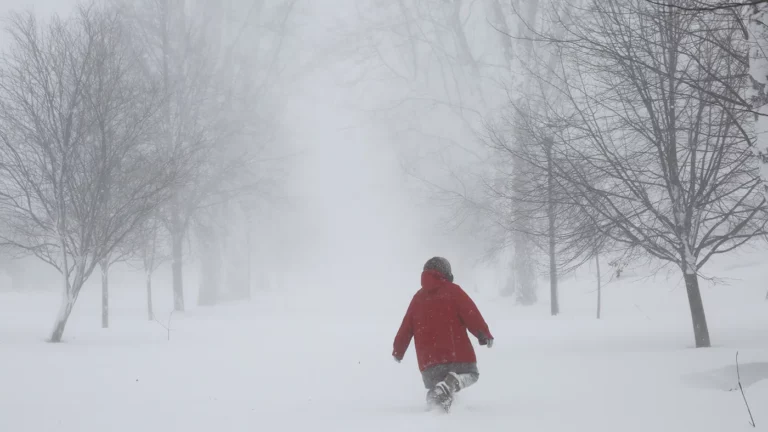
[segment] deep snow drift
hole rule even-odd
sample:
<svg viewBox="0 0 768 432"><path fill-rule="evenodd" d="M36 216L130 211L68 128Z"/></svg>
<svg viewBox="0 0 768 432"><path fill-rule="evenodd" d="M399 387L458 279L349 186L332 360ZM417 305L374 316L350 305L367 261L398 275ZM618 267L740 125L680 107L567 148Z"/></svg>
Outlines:
<svg viewBox="0 0 768 432"><path fill-rule="evenodd" d="M318 286L313 289L258 292L251 303L196 309L172 317L170 339L160 325L146 320L141 289L122 285L113 294L112 329L100 330L98 289L89 288L74 311L63 345L44 344L58 300L58 294L0 293L0 431L295 431L564 431L727 431L752 430L741 394L737 391L734 356L740 350L742 381L759 429L768 427L768 304L764 299L768 272L763 253L748 251L713 264L729 285L702 284L714 349L694 349L683 285L675 275L629 272L604 287L604 320L594 319L594 282L588 269L562 282L562 316L549 318L545 298L538 307L522 308L493 294L494 287L472 292L498 340L492 350L477 346L481 376L478 384L459 395L450 416L423 412L423 393L412 347L401 365L390 359L391 342L408 301L408 286L395 290L385 286ZM167 320L170 293L157 290L158 319ZM457 282L472 285L457 275ZM417 281L419 275L403 275Z"/></svg>

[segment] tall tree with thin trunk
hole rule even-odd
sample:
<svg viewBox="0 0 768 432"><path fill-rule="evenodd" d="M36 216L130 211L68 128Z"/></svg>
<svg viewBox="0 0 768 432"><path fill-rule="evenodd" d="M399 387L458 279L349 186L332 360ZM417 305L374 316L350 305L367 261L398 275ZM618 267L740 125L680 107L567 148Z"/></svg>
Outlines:
<svg viewBox="0 0 768 432"><path fill-rule="evenodd" d="M149 321L154 321L155 317L153 305L153 289L152 282L154 272L162 265L170 261L170 257L168 235L167 230L163 229L162 222L158 216L156 211L134 234L130 242L132 254L129 258L128 263L138 261L140 269L144 275L147 306L147 316Z"/></svg>
<svg viewBox="0 0 768 432"><path fill-rule="evenodd" d="M556 232L555 185L553 159L552 155L553 151L554 141L550 138L544 144L547 163L547 210L548 232L549 269L550 281L550 289L551 299L550 303L551 315L555 315L559 314L559 307L557 267L556 248Z"/></svg>
<svg viewBox="0 0 768 432"><path fill-rule="evenodd" d="M497 187L489 188L499 203L509 198L513 205L509 208L495 209L500 225L506 220L526 219L526 231L520 231L521 223L510 223L507 228L515 235L525 235L534 246L532 251L547 258L542 270L550 279L550 314L557 315L560 311L558 284L558 274L570 272L591 260L596 253L607 245L606 237L596 227L599 217L590 211L579 191L562 180L563 172L558 166L559 150L555 147L564 145L555 139L562 131L563 126L558 124L555 118L549 118L530 109L531 100L536 98L530 94L525 97L509 101L511 110L499 117L501 121L489 127L489 147L494 151L497 161L504 162L508 165L506 172L500 170L498 176L511 178L512 188Z"/></svg>
<svg viewBox="0 0 768 432"><path fill-rule="evenodd" d="M544 250L548 260L548 271L550 290L550 311L553 316L560 313L558 285L558 273L559 265L557 241L559 227L558 214L563 212L558 203L559 186L556 182L552 163L554 138L549 135L546 127L533 131L517 119L516 124L506 130L492 130L491 135L496 136L490 147L493 153L502 153L511 159L511 174L515 179L509 192L514 206L510 227L513 248L516 254L532 255L533 251L529 244L536 243L530 238L542 232L546 239ZM545 77L551 74L552 65L558 61L557 51L542 49L533 37L536 30L551 25L542 19L541 1L527 2L512 2L510 9L506 12L496 3L493 8L500 26L498 30L502 36L512 39L509 22L516 23L515 43L509 42L511 46L519 48L510 64L527 73L516 74L506 79L514 89L514 104L525 104L526 111L513 112L512 116L527 116L540 117L547 106L537 102L540 98L529 99L534 89L546 94L552 92L544 85L536 81L537 77ZM532 149L543 156L545 163L542 167L533 162L525 153ZM531 175L541 178L545 181L532 188ZM523 274L532 270L516 267L514 271ZM530 287L521 286L522 291L529 291ZM531 196L539 193L543 194L538 199ZM493 194L502 192L494 187ZM562 33L562 27L555 30ZM540 219L545 223L541 227ZM532 264L533 260L526 258Z"/></svg>

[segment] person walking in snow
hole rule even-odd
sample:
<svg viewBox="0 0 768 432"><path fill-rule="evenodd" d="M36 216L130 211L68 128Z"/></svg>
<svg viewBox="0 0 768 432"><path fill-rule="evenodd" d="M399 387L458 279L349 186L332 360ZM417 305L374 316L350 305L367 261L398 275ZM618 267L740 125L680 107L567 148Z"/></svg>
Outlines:
<svg viewBox="0 0 768 432"><path fill-rule="evenodd" d="M468 329L478 340L480 344L492 348L494 339L487 324L472 299L459 285L453 283L453 276L450 264L444 257L433 257L425 263L421 277L421 289L416 292L411 301L394 341L393 357L397 362L401 362L413 337L419 366L427 393L427 403L431 406L441 405L448 412L453 401L454 394L477 382L479 375L475 353L467 333Z"/></svg>

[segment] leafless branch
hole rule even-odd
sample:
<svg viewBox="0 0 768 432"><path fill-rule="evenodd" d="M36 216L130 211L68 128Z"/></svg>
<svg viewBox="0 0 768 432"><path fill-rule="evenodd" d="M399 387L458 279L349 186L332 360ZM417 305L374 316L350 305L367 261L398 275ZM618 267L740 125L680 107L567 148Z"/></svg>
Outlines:
<svg viewBox="0 0 768 432"><path fill-rule="evenodd" d="M755 422L753 417L746 397L743 388L740 377L740 371L738 358L739 354L737 350L736 357L736 364L737 374L738 386L743 397L743 399L747 408L750 419L750 424L753 428L756 427Z"/></svg>

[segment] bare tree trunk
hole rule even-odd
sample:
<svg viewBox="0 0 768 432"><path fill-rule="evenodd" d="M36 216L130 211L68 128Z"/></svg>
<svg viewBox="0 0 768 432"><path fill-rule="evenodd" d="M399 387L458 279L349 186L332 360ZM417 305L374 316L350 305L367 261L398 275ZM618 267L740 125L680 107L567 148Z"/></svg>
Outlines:
<svg viewBox="0 0 768 432"><path fill-rule="evenodd" d="M183 249L183 239L182 235L178 233L174 233L172 243L173 241L172 250L173 256L172 263L174 310L178 312L182 312L185 310L185 306L183 286L182 261Z"/></svg>
<svg viewBox="0 0 768 432"><path fill-rule="evenodd" d="M535 265L531 256L531 242L528 234L531 230L531 222L527 211L523 211L520 215L514 217L512 233L513 257L512 279L511 292L515 293L517 303L523 305L534 305L538 300L538 289ZM523 193L527 179L525 175L526 169L525 161L520 157L515 156L512 160L513 168L513 180L512 191L514 195L510 205L515 208L519 194Z"/></svg>
<svg viewBox="0 0 768 432"><path fill-rule="evenodd" d="M75 303L75 299L69 292L65 291L59 311L57 315L53 331L49 340L50 342L57 343L61 342L62 337L67 323Z"/></svg>
<svg viewBox="0 0 768 432"><path fill-rule="evenodd" d="M108 276L109 268L109 263L106 258L100 262L101 275L102 293L102 300L101 304L102 308L102 328L109 328L109 280Z"/></svg>
<svg viewBox="0 0 768 432"><path fill-rule="evenodd" d="M250 213L246 213L245 217L245 221L247 229L247 232L245 240L245 279L243 289L243 299L251 300L251 289L253 276L253 272L251 269L253 256L252 247L252 239L253 235L252 230L253 222Z"/></svg>
<svg viewBox="0 0 768 432"><path fill-rule="evenodd" d="M536 303L538 299L537 292L537 283L535 270L533 261L530 254L530 241L525 232L517 231L513 233L514 254L513 261L512 291L515 295L517 303L523 305L532 305ZM522 222L525 228L525 222Z"/></svg>
<svg viewBox="0 0 768 432"><path fill-rule="evenodd" d="M60 343L67 323L80 291L85 280L85 267L83 262L79 262L76 258L75 263L75 276L73 282L70 284L70 273L67 267L64 267L63 277L64 287L64 293L59 311L57 315L54 327L49 341L53 343ZM68 261L65 258L64 262Z"/></svg>
<svg viewBox="0 0 768 432"><path fill-rule="evenodd" d="M600 263L599 254L596 254L595 259L596 263L597 275L597 319L601 319L601 282Z"/></svg>
<svg viewBox="0 0 768 432"><path fill-rule="evenodd" d="M498 35L504 54L505 65L511 69L513 66L515 58L515 52L512 40L508 35L512 34L506 20L504 12L499 1L500 0L492 0L490 5L495 21L495 25L499 30Z"/></svg>
<svg viewBox="0 0 768 432"><path fill-rule="evenodd" d="M151 271L146 271L146 282L147 304L148 320L153 322L154 318L152 298L152 275Z"/></svg>
<svg viewBox="0 0 768 432"><path fill-rule="evenodd" d="M451 12L448 18L455 45L458 51L457 53L457 57L461 65L469 65L474 73L475 77L479 77L480 71L478 65L473 55L471 47L466 35L463 22L461 15L462 1L455 1Z"/></svg>
<svg viewBox="0 0 768 432"><path fill-rule="evenodd" d="M201 258L200 269L201 275L200 286L198 296L198 306L208 306L215 305L219 299L219 290L221 263L221 253L218 240L216 236L215 228L207 226L199 225L196 230L197 238L199 239L201 251Z"/></svg>
<svg viewBox="0 0 768 432"><path fill-rule="evenodd" d="M180 219L179 210L174 206L171 234L172 240L172 271L173 287L174 311L183 312L185 309L182 266L183 262L183 243L184 231Z"/></svg>
<svg viewBox="0 0 768 432"><path fill-rule="evenodd" d="M557 283L558 285L557 273L555 223L555 208L553 167L552 158L552 147L553 143L551 139L546 143L547 171L548 182L547 189L547 199L548 207L547 212L548 220L549 250L550 272L551 310L551 315L556 316L559 312L559 305Z"/></svg>
<svg viewBox="0 0 768 432"><path fill-rule="evenodd" d="M53 330L49 341L53 343L60 343L67 323L75 303L77 295L70 282L70 273L69 262L65 246L66 244L63 235L60 239L62 247L62 269L63 293L62 302L58 311ZM61 231L64 226L63 221L58 222Z"/></svg>
<svg viewBox="0 0 768 432"><path fill-rule="evenodd" d="M250 241L251 231L250 216L246 213L238 212L239 218L242 224L238 223L238 226L244 226L245 234L245 240L240 236L229 234L225 240L227 253L221 255L225 257L226 270L225 281L229 299L239 301L251 299L250 282L250 272L251 262Z"/></svg>
<svg viewBox="0 0 768 432"><path fill-rule="evenodd" d="M513 258L509 265L510 271L506 283L502 289L500 293L502 297L506 297L511 296L515 294L516 282L516 273L515 262Z"/></svg>
<svg viewBox="0 0 768 432"><path fill-rule="evenodd" d="M694 331L696 346L698 348L711 346L709 333L698 281L698 275L695 273L689 274L686 272L684 276L691 314Z"/></svg>
<svg viewBox="0 0 768 432"><path fill-rule="evenodd" d="M247 224L248 228L247 233L247 242L246 246L247 250L246 270L247 298L249 299L251 298L252 284L252 230L251 228L252 224L250 214L247 218Z"/></svg>
<svg viewBox="0 0 768 432"><path fill-rule="evenodd" d="M184 300L182 266L183 252L183 243L184 231L178 194L174 199L171 217L172 257L172 270L174 305L174 311L183 312L185 308ZM170 42L171 20L171 9L177 5L169 0L165 0L162 9L162 45L163 57L162 62L164 87L168 100L165 107L168 147L174 150L175 144L173 132L173 122L171 104L176 96L171 84L170 56L172 48Z"/></svg>

